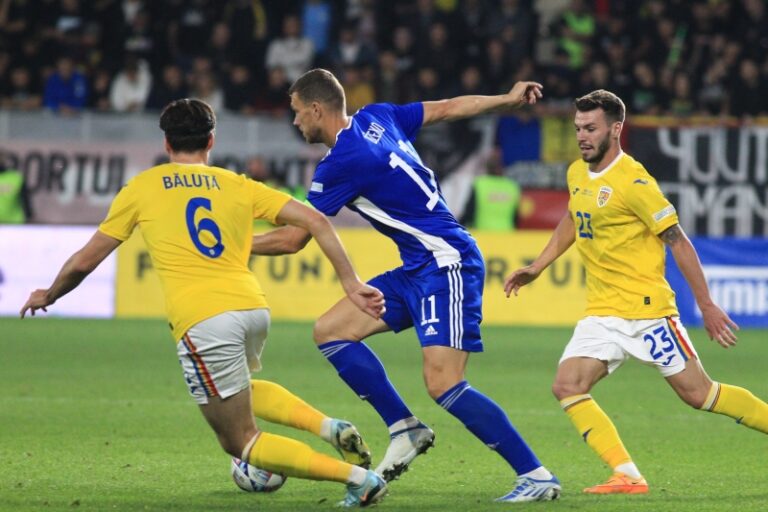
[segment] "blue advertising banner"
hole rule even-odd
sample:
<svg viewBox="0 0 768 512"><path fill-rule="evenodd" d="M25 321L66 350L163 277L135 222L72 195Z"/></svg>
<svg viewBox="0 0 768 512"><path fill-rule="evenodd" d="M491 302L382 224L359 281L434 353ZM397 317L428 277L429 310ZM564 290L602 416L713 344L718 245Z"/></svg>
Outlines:
<svg viewBox="0 0 768 512"><path fill-rule="evenodd" d="M699 255L713 300L727 312L734 321L742 327L768 327L768 239L760 238L748 239L738 238L694 238L692 241ZM676 294L677 303L683 322L690 326L702 326L702 317L687 283L677 267L672 257L668 253L666 273L669 282Z"/></svg>

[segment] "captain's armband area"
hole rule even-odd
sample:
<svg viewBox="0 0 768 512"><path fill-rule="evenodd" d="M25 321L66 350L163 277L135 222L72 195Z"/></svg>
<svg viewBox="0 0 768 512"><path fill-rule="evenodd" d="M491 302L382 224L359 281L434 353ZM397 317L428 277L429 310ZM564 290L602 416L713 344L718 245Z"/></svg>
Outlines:
<svg viewBox="0 0 768 512"><path fill-rule="evenodd" d="M659 236L667 245L672 246L685 239L685 235L679 224L675 224L662 232Z"/></svg>

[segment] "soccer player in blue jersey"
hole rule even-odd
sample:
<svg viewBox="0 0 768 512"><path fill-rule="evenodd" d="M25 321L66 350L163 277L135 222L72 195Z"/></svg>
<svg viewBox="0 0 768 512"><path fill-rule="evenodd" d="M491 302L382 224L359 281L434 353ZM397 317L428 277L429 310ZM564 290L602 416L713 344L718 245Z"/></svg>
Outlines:
<svg viewBox="0 0 768 512"><path fill-rule="evenodd" d="M474 239L456 220L445 203L432 170L424 165L412 144L422 126L442 121L455 120L535 103L541 96L541 85L534 82L517 82L509 93L495 96L464 96L441 101L420 102L404 105L372 104L347 117L344 90L331 72L316 68L302 75L289 90L296 125L308 143L322 143L331 148L317 166L307 198L317 210L333 217L344 205L355 211L397 244L403 265L372 279L369 283L383 291L388 304L382 319L372 319L359 312L348 298L342 299L317 321L313 334L318 347L353 391L373 406L389 428L391 440L385 456L375 471L389 481L398 477L418 454L424 453L434 442L434 432L414 416L390 382L381 361L362 340L375 333L415 328L422 346L424 379L430 396L512 466L518 476L512 491L498 500L515 502L557 499L560 492L559 481L542 464L497 404L463 379L469 353L483 351L480 331L482 294L485 272L483 259ZM254 238L252 250L258 254L284 254L298 251L310 240L307 231L288 226Z"/></svg>

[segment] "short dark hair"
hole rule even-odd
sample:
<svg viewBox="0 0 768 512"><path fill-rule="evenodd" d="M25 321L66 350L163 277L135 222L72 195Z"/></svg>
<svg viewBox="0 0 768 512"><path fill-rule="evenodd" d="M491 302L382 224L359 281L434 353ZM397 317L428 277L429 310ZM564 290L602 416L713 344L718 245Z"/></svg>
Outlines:
<svg viewBox="0 0 768 512"><path fill-rule="evenodd" d="M289 89L288 94L296 93L300 100L306 104L316 101L325 104L335 111L339 111L344 112L346 109L344 91L341 85L334 75L329 71L321 68L317 68L306 72L295 81Z"/></svg>
<svg viewBox="0 0 768 512"><path fill-rule="evenodd" d="M185 98L173 101L164 108L160 116L159 124L172 150L178 152L194 152L206 149L211 134L215 128L216 116L211 106L201 100Z"/></svg>
<svg viewBox="0 0 768 512"><path fill-rule="evenodd" d="M574 103L577 110L581 112L588 112L599 108L605 112L606 119L610 122L624 122L625 118L626 108L624 102L614 93L601 89L590 92L590 93L576 99Z"/></svg>

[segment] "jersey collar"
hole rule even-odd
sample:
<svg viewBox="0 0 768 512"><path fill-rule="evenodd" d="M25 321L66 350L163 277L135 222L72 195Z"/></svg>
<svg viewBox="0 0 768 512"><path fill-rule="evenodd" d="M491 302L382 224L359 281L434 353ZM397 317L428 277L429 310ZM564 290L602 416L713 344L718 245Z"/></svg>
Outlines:
<svg viewBox="0 0 768 512"><path fill-rule="evenodd" d="M601 171L597 173L592 172L588 170L588 175L591 180L597 179L603 176L613 168L617 163L624 155L623 149L621 150L611 163L607 167Z"/></svg>

